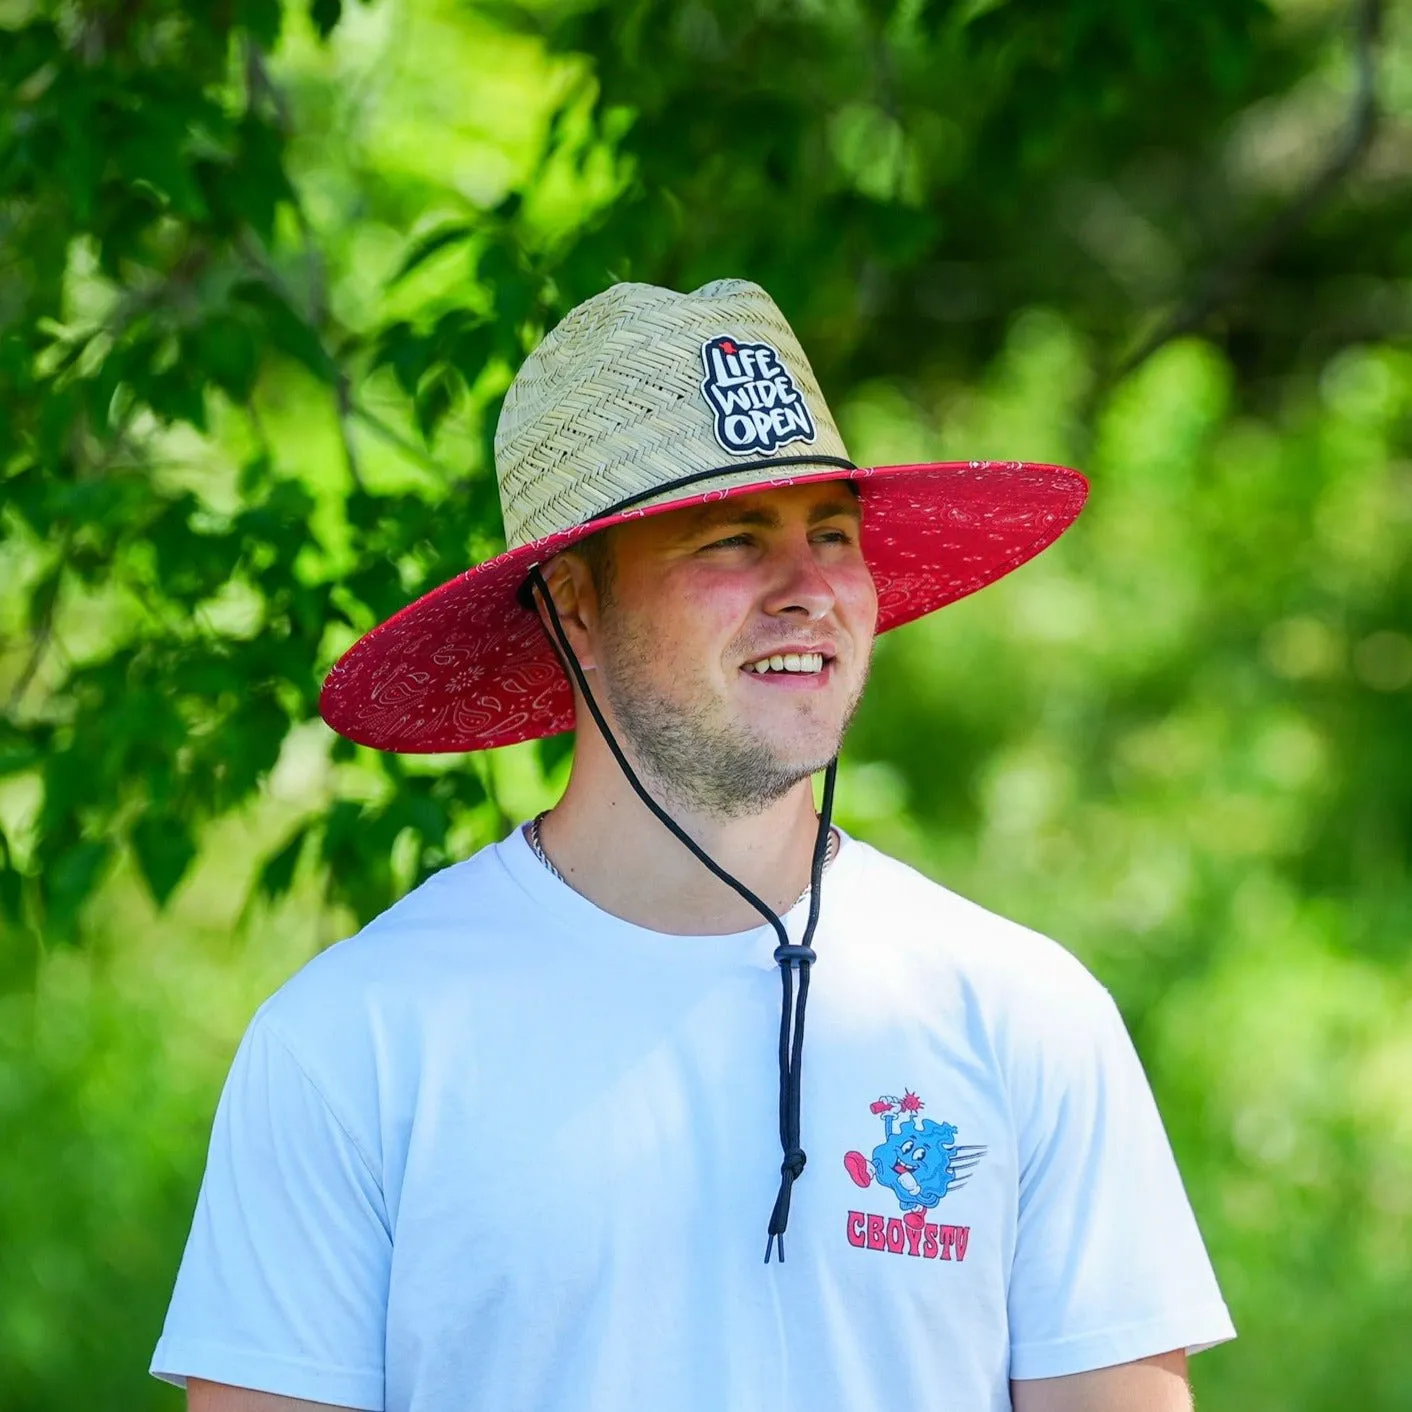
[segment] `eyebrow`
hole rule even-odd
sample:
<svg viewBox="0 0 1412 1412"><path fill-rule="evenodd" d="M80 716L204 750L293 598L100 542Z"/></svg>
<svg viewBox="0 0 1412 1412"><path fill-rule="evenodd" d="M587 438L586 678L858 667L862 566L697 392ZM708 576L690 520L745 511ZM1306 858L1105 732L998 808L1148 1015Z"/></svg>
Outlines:
<svg viewBox="0 0 1412 1412"><path fill-rule="evenodd" d="M709 529L738 525L774 529L779 528L782 519L777 511L763 508L733 507L728 501L700 507L693 511L684 529L683 538L689 538ZM848 500L832 500L820 502L812 507L807 518L809 526L840 516L861 522L861 512L856 496Z"/></svg>
<svg viewBox="0 0 1412 1412"><path fill-rule="evenodd" d="M856 493L848 500L821 502L811 510L808 517L808 523L812 525L824 520L841 516L861 522L861 510Z"/></svg>

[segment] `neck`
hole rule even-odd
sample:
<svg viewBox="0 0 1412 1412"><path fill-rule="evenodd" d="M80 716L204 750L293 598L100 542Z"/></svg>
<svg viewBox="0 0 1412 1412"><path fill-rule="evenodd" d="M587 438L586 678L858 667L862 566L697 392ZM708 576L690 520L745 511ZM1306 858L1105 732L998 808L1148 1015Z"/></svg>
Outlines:
<svg viewBox="0 0 1412 1412"><path fill-rule="evenodd" d="M714 875L645 807L596 733L580 732L572 776L562 800L543 821L540 841L570 886L608 913L639 926L674 934L716 934L747 930L764 922L758 911ZM726 820L666 805L676 824L717 863L781 915L790 908L807 885L818 826L808 779L758 814Z"/></svg>

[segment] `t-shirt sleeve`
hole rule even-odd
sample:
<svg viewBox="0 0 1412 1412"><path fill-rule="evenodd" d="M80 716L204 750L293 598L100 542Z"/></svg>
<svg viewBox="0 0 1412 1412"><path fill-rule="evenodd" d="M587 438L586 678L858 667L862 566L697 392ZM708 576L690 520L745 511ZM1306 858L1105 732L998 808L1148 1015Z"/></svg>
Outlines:
<svg viewBox="0 0 1412 1412"><path fill-rule="evenodd" d="M1183 1347L1192 1353L1235 1335L1146 1078L1121 1017L1108 994L1093 981L1088 995L1058 1021L1034 1058L1024 1111L1017 1114L1020 1143L1019 1211L1009 1298L1012 1379L1055 1377L1123 1363Z"/></svg>
<svg viewBox="0 0 1412 1412"><path fill-rule="evenodd" d="M166 1322L151 1365L153 1375L184 1386L188 1376L304 1399L378 1412L384 1405L385 1312L392 1244L384 1201L372 1164L277 1032L258 1015L239 1048L217 1110L205 1176Z"/></svg>

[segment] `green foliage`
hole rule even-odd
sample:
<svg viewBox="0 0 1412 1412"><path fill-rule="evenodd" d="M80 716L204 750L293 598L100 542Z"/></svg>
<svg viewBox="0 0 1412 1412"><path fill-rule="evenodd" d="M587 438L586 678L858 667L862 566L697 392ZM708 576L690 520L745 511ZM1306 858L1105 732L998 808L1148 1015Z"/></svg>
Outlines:
<svg viewBox="0 0 1412 1412"><path fill-rule="evenodd" d="M17 1136L0 1169L0 1408L173 1405L142 1373L194 1193L214 1089L250 1007L306 954L549 799L567 764L563 740L472 761L384 758L332 739L315 718L321 675L356 635L501 542L490 445L501 395L524 350L570 306L619 277L676 285L744 274L770 287L802 335L860 462L996 455L1070 461L1093 472L1092 508L1062 545L1008 582L886 641L846 759L844 822L974 896L1064 939L1113 987L1138 1035L1245 1338L1195 1365L1204 1408L1405 1406L1412 1365L1394 1333L1406 1299L1412 1057L1405 1036L1412 760L1408 753L1412 360L1406 350L1412 199L1398 152L1412 98L1407 17L1360 0L1353 18L1323 4L916 1L787 6L753 0L556 4L240 0L220 7L22 2L0 8L0 788L0 1128Z"/></svg>

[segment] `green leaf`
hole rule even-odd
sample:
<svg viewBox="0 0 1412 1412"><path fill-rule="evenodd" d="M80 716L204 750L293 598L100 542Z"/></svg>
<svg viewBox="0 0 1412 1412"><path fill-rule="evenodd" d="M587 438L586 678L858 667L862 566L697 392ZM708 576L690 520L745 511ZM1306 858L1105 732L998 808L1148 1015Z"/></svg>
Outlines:
<svg viewBox="0 0 1412 1412"><path fill-rule="evenodd" d="M53 567L31 590L27 611L27 625L31 634L37 631L41 623L49 619L52 614L61 584L65 565L61 562Z"/></svg>
<svg viewBox="0 0 1412 1412"><path fill-rule="evenodd" d="M184 362L180 362L162 373L149 375L140 386L135 384L135 390L141 393L154 414L167 423L186 422L202 432L206 429L207 422L203 380Z"/></svg>
<svg viewBox="0 0 1412 1412"><path fill-rule="evenodd" d="M248 498L254 496L269 484L273 470L272 457L262 450L242 464L237 479L237 487L241 495Z"/></svg>
<svg viewBox="0 0 1412 1412"><path fill-rule="evenodd" d="M196 359L196 369L212 380L235 402L242 403L247 400L253 388L258 368L258 347L253 333L246 320L228 313L215 313L195 332L193 352Z"/></svg>
<svg viewBox="0 0 1412 1412"><path fill-rule="evenodd" d="M283 137L273 122L248 114L239 128L240 148L236 161L211 172L208 183L222 208L249 223L267 246L273 238L276 209L280 203L293 200L294 194L283 164Z"/></svg>
<svg viewBox="0 0 1412 1412"><path fill-rule="evenodd" d="M410 396L414 394L432 356L431 340L417 333L409 322L399 321L385 328L379 339L372 366L390 366L403 392Z"/></svg>
<svg viewBox="0 0 1412 1412"><path fill-rule="evenodd" d="M510 242L499 242L488 249L481 258L477 271L478 278L489 285L494 291L497 316L503 325L513 329L524 320L535 305L539 282L524 270L522 256Z"/></svg>
<svg viewBox="0 0 1412 1412"><path fill-rule="evenodd" d="M321 857L327 862L334 861L347 849L356 844L365 811L362 805L354 801L345 799L336 801L328 813L321 842Z"/></svg>
<svg viewBox="0 0 1412 1412"><path fill-rule="evenodd" d="M316 331L271 285L259 280L247 280L236 285L231 292L232 301L253 309L261 316L271 342L275 348L298 361L322 381L332 383L335 375L334 366Z"/></svg>
<svg viewBox="0 0 1412 1412"><path fill-rule="evenodd" d="M310 18L320 38L327 41L342 16L342 0L311 0L310 9Z"/></svg>
<svg viewBox="0 0 1412 1412"><path fill-rule="evenodd" d="M74 940L79 913L98 882L112 852L111 845L100 841L84 841L71 846L45 867L42 879L45 906L45 930L51 940L68 942Z"/></svg>
<svg viewBox="0 0 1412 1412"><path fill-rule="evenodd" d="M510 191L494 209L494 215L507 225L513 222L518 216L523 206L524 198L522 191Z"/></svg>
<svg viewBox="0 0 1412 1412"><path fill-rule="evenodd" d="M185 822L169 814L159 815L147 814L131 830L131 840L136 860L151 893L159 907L164 905L189 868L196 855L197 850L189 828Z"/></svg>
<svg viewBox="0 0 1412 1412"><path fill-rule="evenodd" d="M273 902L284 896L290 890L310 829L305 825L297 829L289 841L277 852L266 860L260 870L257 882L258 892Z"/></svg>
<svg viewBox="0 0 1412 1412"><path fill-rule="evenodd" d="M236 23L246 30L260 47L266 50L273 49L279 37L282 17L279 0L240 0L233 10Z"/></svg>
<svg viewBox="0 0 1412 1412"><path fill-rule="evenodd" d="M30 770L42 763L43 755L38 745L16 732L6 731L0 734L0 778Z"/></svg>
<svg viewBox="0 0 1412 1412"><path fill-rule="evenodd" d="M440 227L415 242L390 282L394 286L436 254L452 245L466 240L475 233L476 227L469 223L461 222Z"/></svg>
<svg viewBox="0 0 1412 1412"><path fill-rule="evenodd" d="M468 387L472 387L486 366L494 356L500 331L494 321L487 320L461 329L452 339L446 359L460 374Z"/></svg>
<svg viewBox="0 0 1412 1412"><path fill-rule="evenodd" d="M536 742L536 751L542 773L549 775L567 758L572 755L574 742L572 732L565 731L555 735L542 738Z"/></svg>
<svg viewBox="0 0 1412 1412"><path fill-rule="evenodd" d="M14 923L21 920L23 877L14 866L10 844L4 832L0 829L0 916Z"/></svg>
<svg viewBox="0 0 1412 1412"><path fill-rule="evenodd" d="M423 437L429 445L434 439L435 432L452 407L456 389L452 375L443 369L435 373L419 390L415 406L416 421Z"/></svg>

